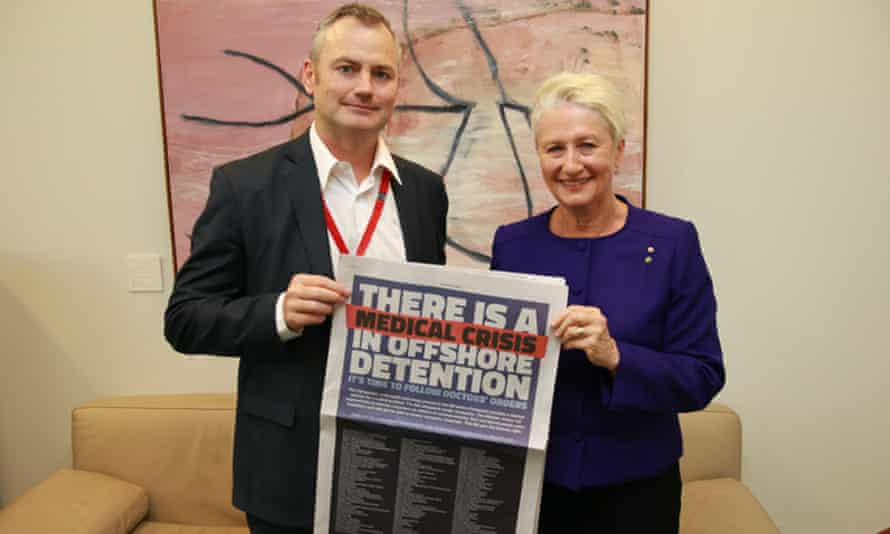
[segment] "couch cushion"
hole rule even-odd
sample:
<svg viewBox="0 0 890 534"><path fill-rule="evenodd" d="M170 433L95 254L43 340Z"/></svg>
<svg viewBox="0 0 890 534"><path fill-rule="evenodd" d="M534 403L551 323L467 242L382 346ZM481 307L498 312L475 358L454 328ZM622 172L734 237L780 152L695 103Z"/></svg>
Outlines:
<svg viewBox="0 0 890 534"><path fill-rule="evenodd" d="M235 398L230 394L195 394L186 395L131 396L96 400L75 408L72 419L73 462L76 468L103 473L137 484L147 491L150 503L148 520L180 524L228 527L247 525L243 514L231 506L232 484L232 450Z"/></svg>
<svg viewBox="0 0 890 534"><path fill-rule="evenodd" d="M741 424L737 413L723 404L713 403L701 411L680 414L679 418L682 430L684 453L680 461L681 476L684 482L722 478L740 478L741 455Z"/></svg>
<svg viewBox="0 0 890 534"><path fill-rule="evenodd" d="M149 521L141 524L132 534L249 534L248 527L215 527L193 526Z"/></svg>
<svg viewBox="0 0 890 534"><path fill-rule="evenodd" d="M145 491L132 484L100 474L68 469L63 469L53 474L0 511L0 533L56 533L77 534L127 534L145 517L148 509L148 500Z"/></svg>
<svg viewBox="0 0 890 534"><path fill-rule="evenodd" d="M683 492L680 525L680 534L770 534L779 532L767 513L747 488L737 480L729 478L691 482L683 484Z"/></svg>

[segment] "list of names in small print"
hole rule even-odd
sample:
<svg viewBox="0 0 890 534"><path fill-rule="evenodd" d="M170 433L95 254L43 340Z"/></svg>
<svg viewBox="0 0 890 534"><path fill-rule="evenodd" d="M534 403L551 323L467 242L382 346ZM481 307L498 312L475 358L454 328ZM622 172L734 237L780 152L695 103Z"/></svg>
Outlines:
<svg viewBox="0 0 890 534"><path fill-rule="evenodd" d="M496 449L491 449L465 446L460 448L460 463L451 534L505 534L514 532L524 469L524 461L513 454L498 454Z"/></svg>
<svg viewBox="0 0 890 534"><path fill-rule="evenodd" d="M437 440L418 438L403 438L401 444L401 450L398 487L396 493L396 511L393 528L393 534L449 534L454 500L454 491L458 475L459 447L446 440Z"/></svg>
<svg viewBox="0 0 890 534"><path fill-rule="evenodd" d="M392 520L392 491L387 491L396 475L398 464L398 447L392 443L398 439L383 433L367 432L357 429L341 428L339 441L338 474L335 489L335 512L333 518L335 524L334 531L339 534L389 534Z"/></svg>
<svg viewBox="0 0 890 534"><path fill-rule="evenodd" d="M337 444L331 527L334 534L512 534L515 530L525 463L525 450L502 445L479 443L474 445L457 438L355 422L340 422Z"/></svg>

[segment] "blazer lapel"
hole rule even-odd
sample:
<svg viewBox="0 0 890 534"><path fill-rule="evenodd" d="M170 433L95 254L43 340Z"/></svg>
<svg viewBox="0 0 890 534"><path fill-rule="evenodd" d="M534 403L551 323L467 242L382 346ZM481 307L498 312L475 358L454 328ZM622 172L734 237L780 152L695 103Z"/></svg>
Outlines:
<svg viewBox="0 0 890 534"><path fill-rule="evenodd" d="M416 184L406 172L400 166L399 173L402 180L401 185L393 179L392 188L397 208L404 241L407 261L414 262L420 261L419 255L420 249L420 237L422 233L420 226L420 215Z"/></svg>
<svg viewBox="0 0 890 534"><path fill-rule="evenodd" d="M286 161L283 178L294 210L299 232L313 273L320 274L333 278L330 249L323 209L317 168L312 154L307 133L293 141L286 147Z"/></svg>

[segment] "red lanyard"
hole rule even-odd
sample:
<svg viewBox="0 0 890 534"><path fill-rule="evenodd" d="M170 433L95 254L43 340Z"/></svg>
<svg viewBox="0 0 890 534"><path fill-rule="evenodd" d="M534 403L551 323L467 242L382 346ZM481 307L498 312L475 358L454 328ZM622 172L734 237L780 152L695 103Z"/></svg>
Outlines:
<svg viewBox="0 0 890 534"><path fill-rule="evenodd" d="M381 216L385 201L386 196L389 189L391 174L389 170L384 168L383 171L376 201L371 215L356 253L357 256L363 256L369 244ZM349 251L343 238L322 196L322 201L327 227L341 254L349 254Z"/></svg>

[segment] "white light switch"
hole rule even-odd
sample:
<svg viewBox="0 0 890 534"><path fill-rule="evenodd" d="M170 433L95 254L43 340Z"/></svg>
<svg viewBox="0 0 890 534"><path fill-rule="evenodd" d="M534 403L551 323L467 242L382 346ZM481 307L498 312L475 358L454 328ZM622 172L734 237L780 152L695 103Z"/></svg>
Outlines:
<svg viewBox="0 0 890 534"><path fill-rule="evenodd" d="M130 292L159 292L163 290L163 284L160 255L156 254L130 254L127 256L128 266L128 288Z"/></svg>

